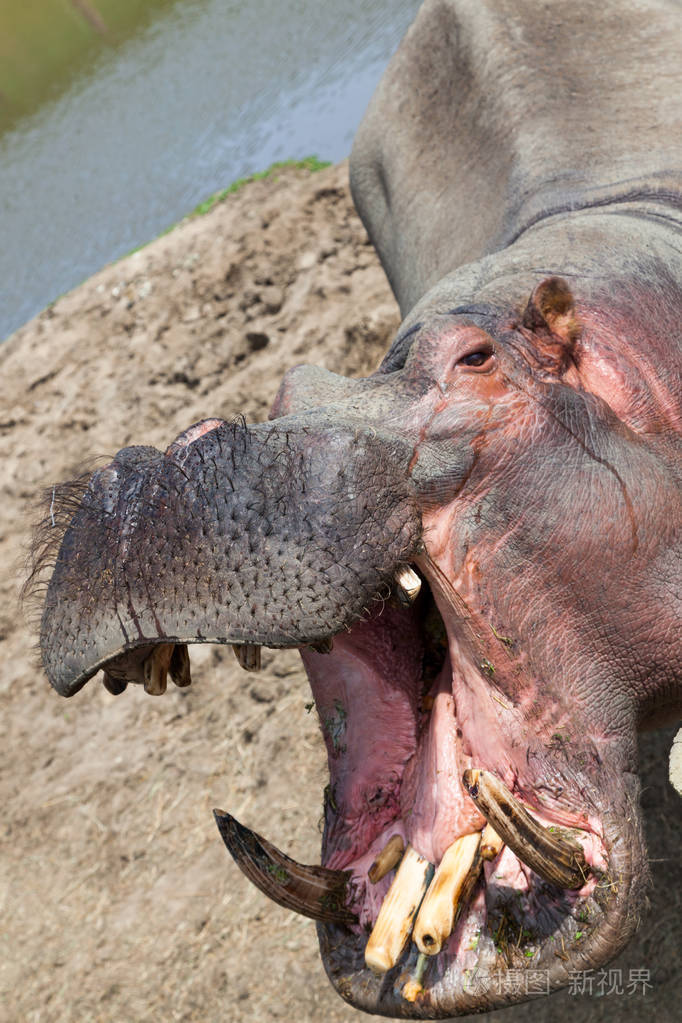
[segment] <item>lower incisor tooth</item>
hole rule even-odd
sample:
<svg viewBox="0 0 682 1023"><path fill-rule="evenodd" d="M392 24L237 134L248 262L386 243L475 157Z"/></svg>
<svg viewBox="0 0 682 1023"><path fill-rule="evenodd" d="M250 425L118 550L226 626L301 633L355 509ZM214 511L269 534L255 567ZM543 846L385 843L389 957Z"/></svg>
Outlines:
<svg viewBox="0 0 682 1023"><path fill-rule="evenodd" d="M433 868L427 859L419 855L415 849L408 845L394 879L385 897L365 950L365 964L377 974L385 973L398 963L410 935L414 918L432 875Z"/></svg>
<svg viewBox="0 0 682 1023"><path fill-rule="evenodd" d="M445 852L422 903L413 931L413 939L421 952L427 955L436 955L452 932L459 895L477 856L481 837L479 831L457 839Z"/></svg>
<svg viewBox="0 0 682 1023"><path fill-rule="evenodd" d="M404 841L399 834L395 834L389 840L372 864L368 872L368 878L372 884L376 884L399 863L403 855L405 847Z"/></svg>
<svg viewBox="0 0 682 1023"><path fill-rule="evenodd" d="M396 584L396 590L399 601L406 606L410 606L416 599L420 591L422 583L420 578L415 571L408 566L403 566L396 574L395 580Z"/></svg>
<svg viewBox="0 0 682 1023"><path fill-rule="evenodd" d="M501 838L490 824L487 823L482 833L480 850L482 859L488 861L495 859L502 849L504 844Z"/></svg>

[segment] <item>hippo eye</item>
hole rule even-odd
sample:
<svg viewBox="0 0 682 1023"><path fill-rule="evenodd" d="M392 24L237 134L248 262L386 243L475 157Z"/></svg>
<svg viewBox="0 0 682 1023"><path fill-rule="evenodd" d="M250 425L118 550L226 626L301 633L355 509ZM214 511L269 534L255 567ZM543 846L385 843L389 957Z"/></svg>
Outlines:
<svg viewBox="0 0 682 1023"><path fill-rule="evenodd" d="M459 363L468 367L476 369L480 369L489 368L491 362L493 357L493 353L489 348L468 353L459 360Z"/></svg>

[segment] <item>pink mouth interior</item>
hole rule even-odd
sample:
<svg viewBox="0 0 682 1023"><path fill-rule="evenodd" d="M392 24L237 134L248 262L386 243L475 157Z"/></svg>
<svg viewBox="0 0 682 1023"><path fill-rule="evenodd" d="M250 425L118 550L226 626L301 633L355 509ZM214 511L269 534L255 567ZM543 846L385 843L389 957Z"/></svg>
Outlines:
<svg viewBox="0 0 682 1023"><path fill-rule="evenodd" d="M482 830L486 822L460 782L467 767L493 770L512 791L527 788L527 778L520 783L515 769L519 756L542 739L516 714L513 727L500 728L500 706L493 686L468 665L451 627L441 620L427 586L409 610L386 604L346 634L335 637L332 655L302 651L328 752L330 783L327 795L323 865L352 872L350 907L358 914L358 933L366 935L374 923L395 871L373 886L367 878L368 870L391 836L398 834L437 867L446 849L460 836ZM484 875L440 956L460 969L472 968L484 942L492 943L498 919L506 918L506 907L513 903L519 938L518 951L526 956L564 922L566 914L575 914L595 887L594 876L578 892L562 892L540 880L507 846L495 860L484 865ZM577 828L588 864L604 869L606 860L600 821L558 805L535 815L542 823Z"/></svg>

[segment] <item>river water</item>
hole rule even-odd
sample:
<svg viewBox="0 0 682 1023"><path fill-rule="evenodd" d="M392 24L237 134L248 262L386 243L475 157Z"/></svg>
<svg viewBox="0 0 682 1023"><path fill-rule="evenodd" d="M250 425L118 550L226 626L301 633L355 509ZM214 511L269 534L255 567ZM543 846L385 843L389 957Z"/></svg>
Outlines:
<svg viewBox="0 0 682 1023"><path fill-rule="evenodd" d="M99 25L97 0L71 0L70 16L80 32L92 35L86 57L71 75L57 96L40 99L37 107L13 119L0 136L0 338L5 337L59 295L71 289L105 264L158 235L210 194L276 160L315 155L335 162L348 154L356 128L385 65L420 6L416 0L175 0L144 11L132 32L107 33L104 1ZM24 0L30 7L48 0Z"/></svg>

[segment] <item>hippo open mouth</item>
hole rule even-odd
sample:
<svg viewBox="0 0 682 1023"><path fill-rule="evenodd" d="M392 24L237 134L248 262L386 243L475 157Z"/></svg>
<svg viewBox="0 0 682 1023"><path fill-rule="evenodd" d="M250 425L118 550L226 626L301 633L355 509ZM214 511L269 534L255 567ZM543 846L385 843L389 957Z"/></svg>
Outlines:
<svg viewBox="0 0 682 1023"><path fill-rule="evenodd" d="M528 663L528 651L503 616L491 615L483 598L464 600L453 585L437 541L441 511L418 506L415 487L395 466L414 462L414 453L396 440L357 426L325 435L317 414L298 413L255 428L211 419L186 431L163 454L152 449L125 449L79 487L51 490L46 533L61 540L43 614L42 654L50 680L63 695L72 695L101 668L109 691L121 694L129 682L142 683L151 695L165 692L168 675L179 685L190 684L188 642L231 642L244 669L258 669L261 645L299 647L309 679L329 757L322 866L301 866L220 810L215 817L228 848L245 874L276 902L317 919L324 964L337 990L356 1006L381 1014L439 1017L517 1001L562 985L572 971L614 955L636 923L635 895L644 877L634 778L614 768L610 745L550 679L544 696ZM381 543L372 543L377 521L374 501L382 508ZM374 482L370 504L365 486L368 474ZM352 383L367 399L367 382Z"/></svg>
<svg viewBox="0 0 682 1023"><path fill-rule="evenodd" d="M320 920L318 928L326 971L341 994L357 1007L394 1016L448 1016L546 993L594 958L596 947L608 945L607 931L627 929L617 904L627 893L629 875L611 815L592 792L577 786L562 734L532 737L533 723L517 720L512 727L527 760L520 771L508 728L501 721L513 712L495 686L492 662L477 664L470 656L470 639L446 606L441 617L431 589L413 570L402 568L387 602L333 641L331 653L302 650L328 752L330 782L326 792L322 868L296 864L220 810L215 817L228 848L246 875L276 902ZM437 578L426 554L419 562L425 577ZM502 658L513 641L498 635Z"/></svg>

